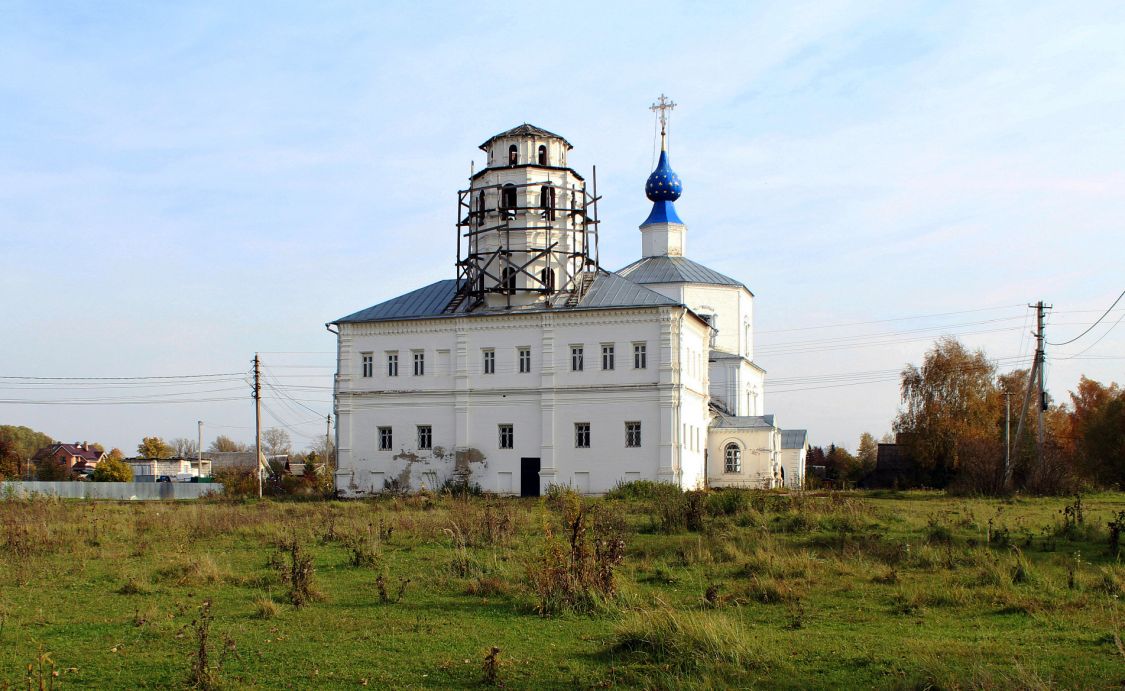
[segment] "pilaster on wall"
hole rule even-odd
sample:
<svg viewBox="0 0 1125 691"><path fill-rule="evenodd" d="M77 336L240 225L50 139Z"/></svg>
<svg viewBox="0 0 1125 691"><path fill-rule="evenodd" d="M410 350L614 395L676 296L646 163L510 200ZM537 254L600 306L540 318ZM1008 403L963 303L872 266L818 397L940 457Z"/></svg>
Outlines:
<svg viewBox="0 0 1125 691"><path fill-rule="evenodd" d="M659 380L661 387L659 415L658 458L658 481L679 484L680 476L679 460L674 443L679 415L677 414L680 395L679 390L682 385L678 342L685 312L680 308L662 310L660 323L659 360Z"/></svg>
<svg viewBox="0 0 1125 691"><path fill-rule="evenodd" d="M463 318L456 321L456 329L454 363L454 388L455 426L454 449L460 449L472 447L470 431L470 417L469 412L470 404L468 338L467 321Z"/></svg>
<svg viewBox="0 0 1125 691"><path fill-rule="evenodd" d="M541 445L540 454L541 466L540 477L541 491L545 491L547 486L558 481L558 470L555 450L556 428L556 399L555 320L553 314L544 314L542 320L540 353L541 360L540 367Z"/></svg>

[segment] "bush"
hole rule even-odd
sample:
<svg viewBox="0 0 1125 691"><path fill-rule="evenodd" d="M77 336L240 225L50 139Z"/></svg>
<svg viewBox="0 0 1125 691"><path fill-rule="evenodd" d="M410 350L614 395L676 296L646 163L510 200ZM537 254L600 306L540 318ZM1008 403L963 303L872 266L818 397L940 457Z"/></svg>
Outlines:
<svg viewBox="0 0 1125 691"><path fill-rule="evenodd" d="M621 500L639 500L656 501L672 499L682 495L682 491L676 484L646 480L638 480L629 482L620 482L612 489L604 495L606 499Z"/></svg>
<svg viewBox="0 0 1125 691"><path fill-rule="evenodd" d="M109 457L97 464L92 474L92 479L97 482L131 482L133 478L132 468L121 460L111 457Z"/></svg>
<svg viewBox="0 0 1125 691"><path fill-rule="evenodd" d="M543 615L565 612L592 612L617 594L616 571L625 556L625 544L613 520L599 520L598 516L580 496L571 491L558 495L562 539L558 536L549 515L544 522L545 539L542 550L527 566L528 577L536 596L536 610Z"/></svg>
<svg viewBox="0 0 1125 691"><path fill-rule="evenodd" d="M705 504L707 513L712 516L724 515L731 516L739 514L749 506L748 494L745 490L737 489L722 489L714 492L707 496Z"/></svg>
<svg viewBox="0 0 1125 691"><path fill-rule="evenodd" d="M651 611L639 611L628 614L617 628L613 651L638 654L663 668L671 668L682 674L694 675L714 670L722 674L743 675L747 669L769 669L779 673L785 665L784 660L776 656L770 657L769 647L757 644L754 638L739 619L723 612L705 611L678 612L668 609Z"/></svg>

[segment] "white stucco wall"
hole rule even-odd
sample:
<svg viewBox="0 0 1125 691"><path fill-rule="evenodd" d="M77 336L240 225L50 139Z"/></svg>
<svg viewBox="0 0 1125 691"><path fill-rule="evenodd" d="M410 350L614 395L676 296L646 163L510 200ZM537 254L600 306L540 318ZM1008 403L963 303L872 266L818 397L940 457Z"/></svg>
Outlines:
<svg viewBox="0 0 1125 691"><path fill-rule="evenodd" d="M709 437L708 487L737 487L770 488L777 486L779 479L780 434L777 428L756 428L746 429L724 428L711 428ZM741 472L729 473L725 471L725 450L728 444L735 444L741 449Z"/></svg>
<svg viewBox="0 0 1125 691"><path fill-rule="evenodd" d="M681 445L675 431L686 422L706 433L706 326L681 307L647 308L482 316L340 325L337 413L340 460L336 486L346 495L381 490L385 480L397 478L411 488L441 484L454 471L454 449L477 449L485 456L482 462L472 464L472 479L487 490L519 492L520 458L541 458L541 490L551 483L570 484L592 493L603 492L625 479L656 479L694 486L702 484L705 441L688 448ZM576 449L574 423L590 422L591 447ZM432 426L434 451L417 449L417 425ZM626 422L641 422L642 446L626 447ZM514 449L499 449L498 424L513 425ZM601 345L614 344L615 368L602 370ZM633 343L646 344L647 368L634 368ZM531 373L518 372L518 348L531 349ZM386 376L386 353L398 351L399 377ZM379 450L379 426L392 428L393 449ZM584 348L584 369L571 371L571 346ZM374 376L362 377L362 352L374 355ZM413 376L413 352L425 353L425 374ZM484 373L484 349L495 352L495 374Z"/></svg>
<svg viewBox="0 0 1125 691"><path fill-rule="evenodd" d="M798 489L804 486L804 482L806 467L807 447L803 447L798 449L782 449L781 454L781 462L782 466L785 470L784 485L788 488Z"/></svg>

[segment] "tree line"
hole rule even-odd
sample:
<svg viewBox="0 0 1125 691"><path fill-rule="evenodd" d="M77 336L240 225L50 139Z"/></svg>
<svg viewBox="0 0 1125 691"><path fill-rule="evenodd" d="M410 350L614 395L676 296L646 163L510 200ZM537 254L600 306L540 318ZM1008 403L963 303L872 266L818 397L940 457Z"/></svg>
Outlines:
<svg viewBox="0 0 1125 691"><path fill-rule="evenodd" d="M982 349L970 350L952 336L939 339L925 355L920 365L908 364L900 374L901 408L893 423L896 438L916 467L904 483L971 493L1000 494L1017 491L1041 494L1072 493L1088 487L1125 487L1125 391L1115 383L1105 384L1082 376L1066 401L1044 397L1042 452L1038 446L1038 392L1032 389L1029 409L1018 439L1019 420L1029 381L1029 370L1019 369L1002 373ZM828 479L857 482L874 469L878 448L870 434L863 435L856 456L837 446L810 448L808 464L825 466Z"/></svg>
<svg viewBox="0 0 1125 691"><path fill-rule="evenodd" d="M57 463L36 463L32 460L37 451L58 442L48 435L24 426L0 425L0 480L25 478L29 476L46 481L57 481L78 479L72 471ZM294 451L290 436L284 429L270 428L262 432L262 451L268 457L287 456L289 462L317 468L334 458L334 450L329 440L322 440L301 452ZM145 436L136 447L136 457L148 459L196 458L199 453L198 441L186 438L176 438L166 441L161 436ZM91 473L90 479L97 481L132 481L133 475L124 452L114 447ZM254 452L254 446L220 434L209 445L207 452ZM284 474L286 462L274 462L273 473L279 476ZM96 441L89 446L100 454L104 451L104 447Z"/></svg>

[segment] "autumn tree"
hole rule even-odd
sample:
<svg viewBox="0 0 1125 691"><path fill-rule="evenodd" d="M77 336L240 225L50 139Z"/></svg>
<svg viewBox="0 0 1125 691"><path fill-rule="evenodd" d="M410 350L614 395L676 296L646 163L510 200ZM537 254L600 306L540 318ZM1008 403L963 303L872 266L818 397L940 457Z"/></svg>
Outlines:
<svg viewBox="0 0 1125 691"><path fill-rule="evenodd" d="M262 434L262 439L263 451L268 455L288 455L291 451L291 440L289 435L284 429L278 428L271 428L266 430Z"/></svg>
<svg viewBox="0 0 1125 691"><path fill-rule="evenodd" d="M872 434L865 432L861 434L857 450L856 457L864 474L871 472L875 468L878 454L878 444Z"/></svg>
<svg viewBox="0 0 1125 691"><path fill-rule="evenodd" d="M38 450L53 443L53 439L47 435L24 426L6 425L0 425L0 477L20 477L22 468L26 468L27 464Z"/></svg>
<svg viewBox="0 0 1125 691"><path fill-rule="evenodd" d="M124 455L123 451L118 448L114 447L108 453L107 457L111 459L119 460L123 460L125 456Z"/></svg>
<svg viewBox="0 0 1125 691"><path fill-rule="evenodd" d="M92 479L97 482L131 482L133 479L133 473L131 467L126 463L121 460L110 457L98 463L92 474Z"/></svg>
<svg viewBox="0 0 1125 691"><path fill-rule="evenodd" d="M19 477L21 473L22 460L19 456L12 441L4 436L0 436L0 479L15 478Z"/></svg>
<svg viewBox="0 0 1125 691"><path fill-rule="evenodd" d="M214 452L244 452L250 450L248 445L236 441L224 435L220 435L210 444L209 451Z"/></svg>
<svg viewBox="0 0 1125 691"><path fill-rule="evenodd" d="M1083 376L1080 380L1076 391L1070 394L1073 410L1070 414L1071 429L1076 449L1077 460L1090 478L1103 485L1125 484L1125 391L1114 382L1107 386Z"/></svg>
<svg viewBox="0 0 1125 691"><path fill-rule="evenodd" d="M137 451L140 457L150 459L155 459L172 458L176 451L160 437L154 436L152 437L145 437L137 447Z"/></svg>
<svg viewBox="0 0 1125 691"><path fill-rule="evenodd" d="M961 466L960 448L963 441L984 436L995 437L999 394L994 383L995 367L982 350L971 351L953 337L942 337L925 355L921 366L909 365L901 372L901 388L902 407L894 425L895 431L904 434L921 471L929 475L930 482L937 486L945 486Z"/></svg>

